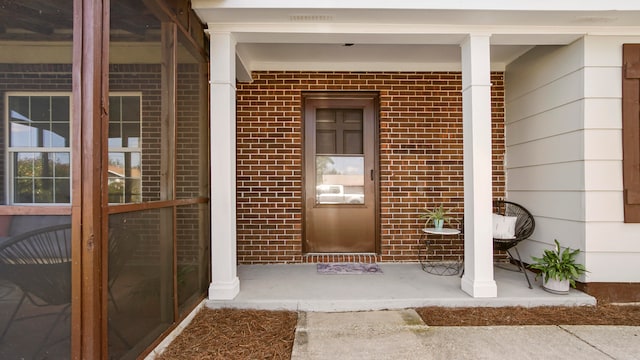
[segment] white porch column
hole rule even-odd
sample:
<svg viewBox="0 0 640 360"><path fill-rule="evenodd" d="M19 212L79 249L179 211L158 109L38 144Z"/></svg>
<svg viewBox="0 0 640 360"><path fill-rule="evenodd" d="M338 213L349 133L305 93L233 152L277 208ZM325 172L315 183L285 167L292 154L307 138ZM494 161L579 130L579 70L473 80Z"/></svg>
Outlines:
<svg viewBox="0 0 640 360"><path fill-rule="evenodd" d="M236 114L235 55L236 43L232 34L227 32L210 32L210 46L211 120L210 133L211 145L211 250L212 282L209 288L209 299L216 300L233 299L239 292L240 287L237 275L236 254Z"/></svg>
<svg viewBox="0 0 640 360"><path fill-rule="evenodd" d="M497 286L494 279L493 266L492 221L492 188L491 113L490 54L490 36L471 34L461 45L462 53L463 130L464 166L464 230L464 275L461 281L462 290L474 297L497 297Z"/></svg>

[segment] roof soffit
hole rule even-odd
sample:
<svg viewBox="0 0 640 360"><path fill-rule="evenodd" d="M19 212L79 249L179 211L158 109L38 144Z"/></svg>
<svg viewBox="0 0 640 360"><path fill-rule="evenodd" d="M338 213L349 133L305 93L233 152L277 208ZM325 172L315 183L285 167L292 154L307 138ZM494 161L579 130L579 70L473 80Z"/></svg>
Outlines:
<svg viewBox="0 0 640 360"><path fill-rule="evenodd" d="M499 70L535 45L566 45L588 34L640 35L640 5L615 8L621 1L612 0L603 5L601 1L558 1L564 8L549 9L531 1L455 1L456 4L485 4L485 8L468 8L450 9L443 6L445 2L435 1L444 7L427 9L421 8L423 1L368 1L366 9L354 7L355 1L316 1L301 5L299 1L203 0L192 0L194 10L209 27L208 32L231 32L238 43L238 55L249 72L255 70L391 70L459 69L460 60L459 44L470 34L491 34L492 68ZM347 49L343 44L356 44Z"/></svg>

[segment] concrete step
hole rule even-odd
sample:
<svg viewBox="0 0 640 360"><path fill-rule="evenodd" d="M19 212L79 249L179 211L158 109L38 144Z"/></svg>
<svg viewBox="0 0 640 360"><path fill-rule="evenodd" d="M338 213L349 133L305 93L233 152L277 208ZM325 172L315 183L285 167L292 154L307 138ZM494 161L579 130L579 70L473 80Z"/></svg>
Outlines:
<svg viewBox="0 0 640 360"><path fill-rule="evenodd" d="M300 313L291 360L330 359L420 359L425 350L424 336L429 330L420 317L414 310L356 312L340 313L320 313L316 312Z"/></svg>

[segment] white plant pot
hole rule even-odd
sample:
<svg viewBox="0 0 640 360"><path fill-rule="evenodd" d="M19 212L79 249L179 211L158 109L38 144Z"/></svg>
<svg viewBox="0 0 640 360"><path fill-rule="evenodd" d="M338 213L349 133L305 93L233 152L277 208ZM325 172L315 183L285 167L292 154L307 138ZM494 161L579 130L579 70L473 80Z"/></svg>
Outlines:
<svg viewBox="0 0 640 360"><path fill-rule="evenodd" d="M563 280L559 280L552 278L550 279L543 279L543 289L551 293L563 295L567 295L569 293L570 283L568 279Z"/></svg>
<svg viewBox="0 0 640 360"><path fill-rule="evenodd" d="M434 222L435 229L442 229L443 227L444 220L442 219L435 219Z"/></svg>

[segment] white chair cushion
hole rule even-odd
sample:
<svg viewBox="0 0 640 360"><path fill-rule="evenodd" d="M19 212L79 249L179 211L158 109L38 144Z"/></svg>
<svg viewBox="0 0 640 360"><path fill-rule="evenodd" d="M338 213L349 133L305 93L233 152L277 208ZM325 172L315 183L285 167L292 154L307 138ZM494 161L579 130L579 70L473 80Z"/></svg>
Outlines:
<svg viewBox="0 0 640 360"><path fill-rule="evenodd" d="M493 238L498 239L511 239L515 238L515 229L517 217L511 216L505 216L497 214L493 214Z"/></svg>

